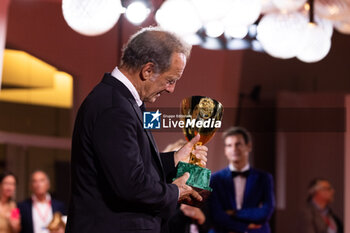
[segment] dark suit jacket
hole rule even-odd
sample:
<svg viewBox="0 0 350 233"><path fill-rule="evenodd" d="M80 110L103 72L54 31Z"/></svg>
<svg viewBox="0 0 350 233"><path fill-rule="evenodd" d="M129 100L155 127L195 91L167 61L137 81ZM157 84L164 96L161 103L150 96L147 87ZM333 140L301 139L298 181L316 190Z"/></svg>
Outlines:
<svg viewBox="0 0 350 233"><path fill-rule="evenodd" d="M33 199L29 198L18 204L18 207L20 211L21 219L21 233L33 233L33 227L32 208L32 200ZM53 213L57 212L57 211L62 213L64 215L66 214L66 210L64 204L61 202L54 199L52 199L51 202Z"/></svg>
<svg viewBox="0 0 350 233"><path fill-rule="evenodd" d="M76 119L72 141L72 155L71 159L72 179L72 192L66 233L83 233L150 232L154 233L161 232L166 232L165 222L176 208L179 192L177 185L165 183L173 178L176 172L173 153L159 154L154 140L150 132L143 128L142 113L130 91L120 81L106 73L101 83L97 85L84 101L80 108Z"/></svg>
<svg viewBox="0 0 350 233"><path fill-rule="evenodd" d="M312 203L308 203L305 209L301 212L300 217L298 222L299 226L299 229L298 229L300 233L327 233L328 226L327 225L323 219L319 211ZM329 213L335 221L337 226L338 233L343 233L343 227L341 222L339 218L330 210Z"/></svg>
<svg viewBox="0 0 350 233"><path fill-rule="evenodd" d="M245 232L268 233L270 232L270 228L268 222L274 210L275 205L275 201L273 184L273 180L270 174L251 168L250 173L247 178L244 194L242 209L237 212L234 218L225 213L226 210L236 210L235 188L230 169L228 167L213 174L211 180L211 185L213 191L209 201L210 211L212 218L214 229L212 232L220 233L229 232ZM261 228L254 230L248 230L247 227L250 223L254 223L262 225Z"/></svg>

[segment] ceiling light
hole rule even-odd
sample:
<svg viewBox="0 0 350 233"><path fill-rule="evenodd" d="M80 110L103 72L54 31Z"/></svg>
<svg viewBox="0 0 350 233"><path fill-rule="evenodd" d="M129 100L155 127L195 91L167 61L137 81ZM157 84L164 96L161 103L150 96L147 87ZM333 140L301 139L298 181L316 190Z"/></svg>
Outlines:
<svg viewBox="0 0 350 233"><path fill-rule="evenodd" d="M132 2L127 8L125 13L128 20L135 25L138 25L142 23L149 15L151 11L146 5L144 2L140 1L134 1L136 2Z"/></svg>
<svg viewBox="0 0 350 233"><path fill-rule="evenodd" d="M155 18L157 22L163 29L171 31L181 35L188 35L196 33L202 26L202 23L198 15L194 12L197 12L192 3L187 0L168 0L163 3L160 8L156 13Z"/></svg>
<svg viewBox="0 0 350 233"><path fill-rule="evenodd" d="M331 46L331 38L330 38L328 33L322 27L318 25L313 23L309 23L306 30L305 37L303 41L302 48L299 52L297 56L298 59L304 62L312 63L313 62L317 62L321 60L329 53Z"/></svg>
<svg viewBox="0 0 350 233"><path fill-rule="evenodd" d="M279 58L286 59L296 56L301 48L302 41L304 37L305 29L308 22L304 15L300 13L296 12L297 13L290 13L286 14L280 13L274 13L265 15L261 20L257 28L257 38L260 42L266 52L272 56Z"/></svg>
<svg viewBox="0 0 350 233"><path fill-rule="evenodd" d="M225 30L225 34L229 35L231 37L241 39L245 37L248 33L248 27L244 25L232 25L231 27L227 27Z"/></svg>
<svg viewBox="0 0 350 233"><path fill-rule="evenodd" d="M272 0L275 6L283 12L288 12L295 11L299 9L305 4L307 0Z"/></svg>
<svg viewBox="0 0 350 233"><path fill-rule="evenodd" d="M68 25L75 31L83 35L90 36L95 36L100 35L108 31L115 25L119 18L123 8L122 8L120 0L83 0L85 1L77 0L62 0L62 9L64 18Z"/></svg>
<svg viewBox="0 0 350 233"><path fill-rule="evenodd" d="M225 29L223 23L221 21L215 20L217 21L213 21L209 22L206 24L204 26L205 31L208 36L214 38L218 37L223 34Z"/></svg>

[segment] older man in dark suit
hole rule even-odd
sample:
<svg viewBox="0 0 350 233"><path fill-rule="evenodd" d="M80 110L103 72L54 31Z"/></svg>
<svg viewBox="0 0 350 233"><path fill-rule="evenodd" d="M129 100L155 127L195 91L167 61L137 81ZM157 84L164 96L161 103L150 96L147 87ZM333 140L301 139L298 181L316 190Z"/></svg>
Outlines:
<svg viewBox="0 0 350 233"><path fill-rule="evenodd" d="M334 199L334 190L331 184L327 179L321 178L315 178L310 182L309 186L307 202L306 206L298 217L299 231L301 233L343 233L343 226L341 221L335 214L329 206L329 205Z"/></svg>
<svg viewBox="0 0 350 233"><path fill-rule="evenodd" d="M211 181L211 186L213 190L210 200L210 210L214 227L211 233L254 233L271 233L269 222L275 206L275 201L272 176L265 172L252 168L249 163L249 155L252 149L252 142L250 134L246 129L239 127L232 127L225 131L224 136L225 150L225 154L230 165L224 169L213 174Z"/></svg>
<svg viewBox="0 0 350 233"><path fill-rule="evenodd" d="M201 201L200 195L185 184L189 176L188 173L170 183L175 175L177 162L188 156L193 146L200 138L196 137L177 152L159 153L151 132L143 128L142 112L144 108L143 102L153 102L164 92L173 93L176 83L181 77L190 53L190 47L173 34L154 28L148 28L142 30L131 37L124 49L119 68L115 68L111 74L105 74L102 80L87 97L78 111L74 129L72 147L72 192L66 233L87 233L148 232L152 233L167 232L167 220L174 211L178 202L194 198ZM199 145L194 152L199 159L206 163L207 148Z"/></svg>

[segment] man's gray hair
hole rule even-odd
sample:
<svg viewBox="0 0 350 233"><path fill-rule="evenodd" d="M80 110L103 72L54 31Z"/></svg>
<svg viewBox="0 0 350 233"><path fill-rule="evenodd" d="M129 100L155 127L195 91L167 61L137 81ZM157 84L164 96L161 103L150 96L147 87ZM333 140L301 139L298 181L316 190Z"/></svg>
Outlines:
<svg viewBox="0 0 350 233"><path fill-rule="evenodd" d="M171 32L165 31L157 27L147 27L149 28L144 28L139 31L132 36L124 47L120 66L135 71L140 68L147 63L150 62L154 63L155 68L154 72L158 73L162 73L166 71L170 68L172 55L174 53L181 53L185 55L188 60L191 50L191 46L185 42L179 37Z"/></svg>

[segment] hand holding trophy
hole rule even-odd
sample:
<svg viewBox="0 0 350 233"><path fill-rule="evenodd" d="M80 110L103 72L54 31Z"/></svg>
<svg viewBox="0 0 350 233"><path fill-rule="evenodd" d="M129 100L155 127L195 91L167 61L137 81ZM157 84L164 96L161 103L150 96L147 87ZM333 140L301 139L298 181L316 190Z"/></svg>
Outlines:
<svg viewBox="0 0 350 233"><path fill-rule="evenodd" d="M181 119L184 123L183 131L188 142L198 134L200 135L199 140L193 148L193 151L196 146L203 145L209 141L213 136L217 129L221 127L221 123L223 112L223 107L221 103L208 97L198 96L192 96L182 100L181 107ZM203 166L203 163L192 153L190 153L189 163L179 162L177 170L177 174L176 178L181 177L186 171L191 175L185 184L190 186L200 194L204 200L208 197L212 189L209 187L210 181L211 171ZM203 202L193 201L194 200L184 203L195 206L200 206Z"/></svg>

